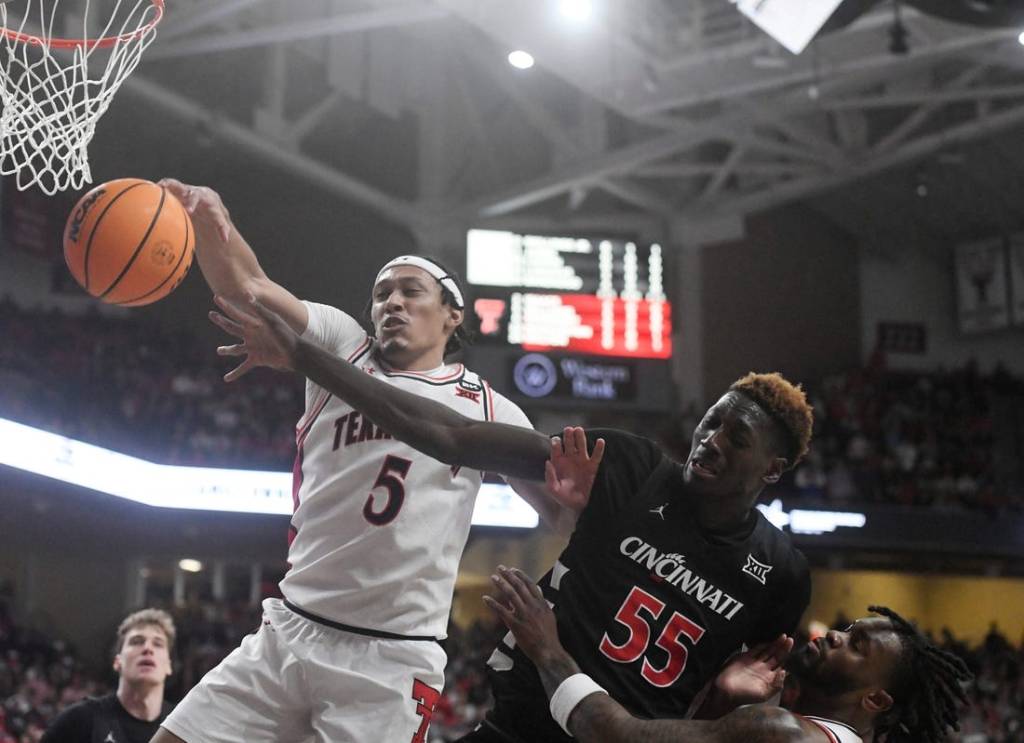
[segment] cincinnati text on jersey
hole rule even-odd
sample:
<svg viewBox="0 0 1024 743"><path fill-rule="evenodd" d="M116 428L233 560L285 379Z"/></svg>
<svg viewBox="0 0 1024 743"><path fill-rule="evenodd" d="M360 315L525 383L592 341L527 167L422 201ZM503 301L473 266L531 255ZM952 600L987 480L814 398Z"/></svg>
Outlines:
<svg viewBox="0 0 1024 743"><path fill-rule="evenodd" d="M658 578L680 589L683 593L693 596L700 603L706 605L712 610L730 621L745 605L714 586L685 565L685 557L677 553L662 553L639 537L631 536L625 538L620 545L620 552L638 564L647 568Z"/></svg>

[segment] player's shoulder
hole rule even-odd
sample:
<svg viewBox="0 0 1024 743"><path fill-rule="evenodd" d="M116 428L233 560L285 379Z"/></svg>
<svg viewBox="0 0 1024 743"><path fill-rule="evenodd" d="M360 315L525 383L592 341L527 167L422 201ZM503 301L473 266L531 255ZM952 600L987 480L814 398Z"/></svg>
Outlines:
<svg viewBox="0 0 1024 743"><path fill-rule="evenodd" d="M470 394L479 394L484 401L487 420L530 428L533 427L527 416L516 403L498 391L483 377L478 372L465 368L456 386Z"/></svg>
<svg viewBox="0 0 1024 743"><path fill-rule="evenodd" d="M781 573L787 574L793 582L801 582L809 579L809 568L806 558L793 542L790 534L773 525L758 509L755 514L759 522L752 535L751 551L763 555L770 560L772 565Z"/></svg>
<svg viewBox="0 0 1024 743"><path fill-rule="evenodd" d="M74 743L78 740L89 740L93 721L100 715L109 715L110 700L115 696L111 694L101 697L87 697L65 708L53 719L42 739L43 743Z"/></svg>
<svg viewBox="0 0 1024 743"><path fill-rule="evenodd" d="M606 445L604 462L614 463L618 461L642 462L654 465L667 458L658 444L650 438L619 429L611 428L592 428L586 430L588 441L592 443L599 439L604 439Z"/></svg>

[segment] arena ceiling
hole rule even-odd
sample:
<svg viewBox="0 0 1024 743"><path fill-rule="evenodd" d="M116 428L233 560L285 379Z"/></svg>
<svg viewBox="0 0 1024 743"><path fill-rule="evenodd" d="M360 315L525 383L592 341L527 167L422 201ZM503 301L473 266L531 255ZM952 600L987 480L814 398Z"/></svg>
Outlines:
<svg viewBox="0 0 1024 743"><path fill-rule="evenodd" d="M635 229L651 234L685 235L700 225L797 201L808 202L871 243L906 234L908 216L926 210L930 221L922 236L963 226L961 211L984 228L1020 221L1024 194L1019 138L1024 134L1024 49L1017 39L1021 27L961 25L902 6L908 54L891 52L892 2L860 2L853 22L822 35L800 57L791 54L746 20L728 0L594 0L590 18L573 21L560 13L558 0L374 0L170 0L168 15L141 65L118 95L187 121L196 138L227 142L284 167L423 235L469 225L570 229ZM516 70L505 59L512 49L527 49L537 60L532 70Z"/></svg>

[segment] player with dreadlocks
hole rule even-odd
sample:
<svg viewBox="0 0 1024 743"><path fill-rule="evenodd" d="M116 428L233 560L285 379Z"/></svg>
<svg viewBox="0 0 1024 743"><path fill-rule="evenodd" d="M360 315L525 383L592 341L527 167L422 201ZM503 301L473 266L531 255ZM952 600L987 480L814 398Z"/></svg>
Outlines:
<svg viewBox="0 0 1024 743"><path fill-rule="evenodd" d="M885 735L886 743L930 743L943 740L947 728L957 729L957 704L967 702L961 683L970 679L971 675L963 660L934 646L911 624L887 607L870 606L869 610L890 620L893 629L903 642L904 650L891 682L897 700L903 700L881 716L876 726L876 738Z"/></svg>
<svg viewBox="0 0 1024 743"><path fill-rule="evenodd" d="M560 642L555 616L538 587L518 570L501 567L493 578L496 596L484 598L513 632L517 645L535 662L549 699L552 717L569 733L584 743L777 743L867 743L884 739L888 743L939 743L949 728L957 729L957 701L966 701L960 684L972 677L961 659L934 646L909 623L889 608L873 606L869 610L879 615L858 620L845 631L832 631L789 655L791 645L777 642L739 656L718 675L714 689L742 690L743 701L763 700L781 687L787 671L791 682L788 708L759 705L742 706L714 721L637 719L580 670Z"/></svg>

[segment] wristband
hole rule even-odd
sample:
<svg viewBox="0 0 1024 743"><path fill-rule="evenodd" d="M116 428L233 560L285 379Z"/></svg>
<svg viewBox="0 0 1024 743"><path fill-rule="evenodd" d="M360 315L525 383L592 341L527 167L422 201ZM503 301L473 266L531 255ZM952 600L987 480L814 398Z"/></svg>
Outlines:
<svg viewBox="0 0 1024 743"><path fill-rule="evenodd" d="M594 693L608 693L587 675L582 673L577 673L567 678L560 684L552 695L550 702L550 711L552 716L566 734L572 736L568 728L568 721L572 712L584 698Z"/></svg>

